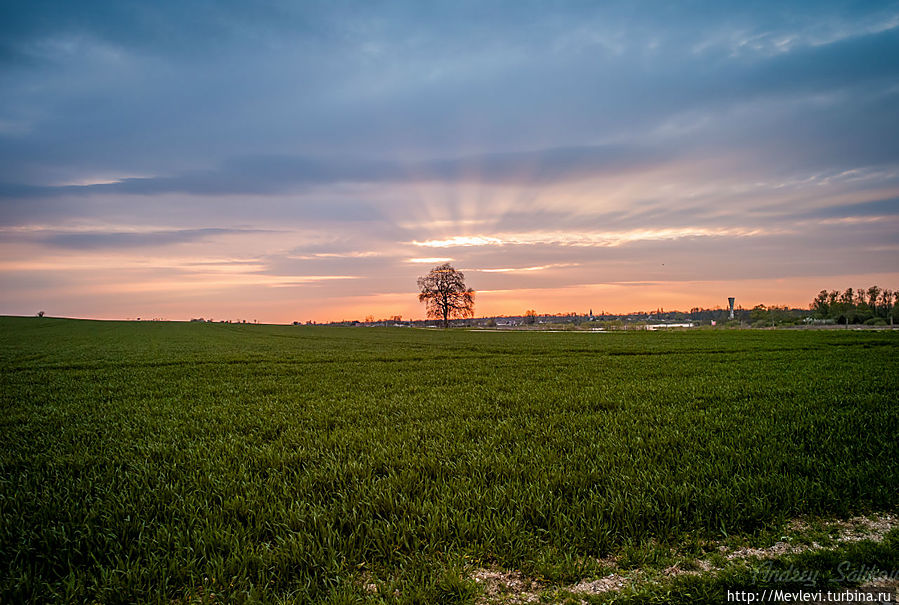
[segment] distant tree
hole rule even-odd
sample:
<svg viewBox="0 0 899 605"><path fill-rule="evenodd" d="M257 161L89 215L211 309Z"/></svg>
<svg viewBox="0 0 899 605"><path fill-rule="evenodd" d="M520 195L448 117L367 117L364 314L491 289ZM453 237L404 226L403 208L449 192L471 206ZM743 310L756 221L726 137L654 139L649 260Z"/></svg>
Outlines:
<svg viewBox="0 0 899 605"><path fill-rule="evenodd" d="M532 309L526 311L524 315L524 323L529 324L535 324L537 316L536 311Z"/></svg>
<svg viewBox="0 0 899 605"><path fill-rule="evenodd" d="M810 307L820 319L825 319L828 317L829 309L829 296L827 290L821 290L811 304Z"/></svg>
<svg viewBox="0 0 899 605"><path fill-rule="evenodd" d="M37 313L37 317L44 317L45 313L44 311L40 311Z"/></svg>
<svg viewBox="0 0 899 605"><path fill-rule="evenodd" d="M879 315L889 318L892 314L893 308L893 293L890 289L885 289L880 292L880 297L878 304Z"/></svg>
<svg viewBox="0 0 899 605"><path fill-rule="evenodd" d="M881 290L878 286L874 285L867 289L867 304L868 308L872 314L876 316L878 311L878 306Z"/></svg>
<svg viewBox="0 0 899 605"><path fill-rule="evenodd" d="M370 324L375 322L375 319L373 315L369 314L364 319L364 323Z"/></svg>
<svg viewBox="0 0 899 605"><path fill-rule="evenodd" d="M831 317L834 313L838 311L836 307L839 299L840 294L838 290L833 290L828 293L827 301L828 307L828 312Z"/></svg>
<svg viewBox="0 0 899 605"><path fill-rule="evenodd" d="M856 289L848 288L842 292L835 290L830 291L822 290L812 301L809 306L817 318L832 320L838 324L866 324L875 325L878 319L882 319L886 323L890 323L890 318L899 319L899 291L879 288L876 284L870 287Z"/></svg>
<svg viewBox="0 0 899 605"><path fill-rule="evenodd" d="M448 327L450 319L473 317L475 291L465 286L463 273L454 269L450 264L445 263L433 268L427 275L418 278L417 282L420 292L418 301L426 303L427 314L429 318L442 320L444 329Z"/></svg>
<svg viewBox="0 0 899 605"><path fill-rule="evenodd" d="M753 324L764 325L769 320L770 316L768 308L762 304L758 304L750 312L750 320Z"/></svg>

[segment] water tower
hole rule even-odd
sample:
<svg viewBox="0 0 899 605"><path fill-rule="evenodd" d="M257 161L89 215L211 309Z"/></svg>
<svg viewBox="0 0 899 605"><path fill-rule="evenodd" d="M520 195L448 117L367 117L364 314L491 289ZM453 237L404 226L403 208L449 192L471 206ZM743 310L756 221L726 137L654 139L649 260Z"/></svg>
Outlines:
<svg viewBox="0 0 899 605"><path fill-rule="evenodd" d="M728 298L729 308L729 319L734 319L734 309L735 297L730 297Z"/></svg>

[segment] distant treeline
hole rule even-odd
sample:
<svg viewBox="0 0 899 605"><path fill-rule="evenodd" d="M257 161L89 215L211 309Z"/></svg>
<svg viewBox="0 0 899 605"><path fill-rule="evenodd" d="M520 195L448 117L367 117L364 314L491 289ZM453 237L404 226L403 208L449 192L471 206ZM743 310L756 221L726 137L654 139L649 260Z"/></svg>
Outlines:
<svg viewBox="0 0 899 605"><path fill-rule="evenodd" d="M751 308L736 307L732 320L728 309L695 307L687 311L665 311L661 309L618 314L604 312L541 314L529 309L522 315L483 317L453 320L450 325L457 327L537 327L565 329L575 328L580 329L600 328L609 329L663 322L691 322L697 325L716 325L722 327L750 326L757 327L820 324L836 324L899 325L899 290L883 289L875 285L866 289L822 290L806 308L758 304ZM404 320L399 316L376 320L371 314L363 321L332 322L326 325L361 326L393 326L428 327L435 323L431 320Z"/></svg>
<svg viewBox="0 0 899 605"><path fill-rule="evenodd" d="M882 289L875 285L865 289L861 288L857 290L849 288L842 292L835 290L821 290L810 305L813 315L816 319L831 320L839 324L857 324L882 325L891 323L891 319L895 322L899 322L899 290Z"/></svg>

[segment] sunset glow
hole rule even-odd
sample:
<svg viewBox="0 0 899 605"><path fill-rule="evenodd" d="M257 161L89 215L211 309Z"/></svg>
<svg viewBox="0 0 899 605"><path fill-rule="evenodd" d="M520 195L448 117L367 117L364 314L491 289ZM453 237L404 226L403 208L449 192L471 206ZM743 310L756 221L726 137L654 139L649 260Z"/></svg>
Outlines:
<svg viewBox="0 0 899 605"><path fill-rule="evenodd" d="M894 4L732 7L631 9L629 3L571 5L451 3L403 8L299 6L244 12L220 6L192 21L168 19L163 4L132 15L110 10L76 19L65 5L50 17L20 6L2 26L4 47L0 117L0 314L125 318L250 318L270 322L424 316L415 281L437 263L451 262L477 292L475 315L665 309L723 306L731 295L745 308L760 303L805 307L821 288L899 287L899 11Z"/></svg>

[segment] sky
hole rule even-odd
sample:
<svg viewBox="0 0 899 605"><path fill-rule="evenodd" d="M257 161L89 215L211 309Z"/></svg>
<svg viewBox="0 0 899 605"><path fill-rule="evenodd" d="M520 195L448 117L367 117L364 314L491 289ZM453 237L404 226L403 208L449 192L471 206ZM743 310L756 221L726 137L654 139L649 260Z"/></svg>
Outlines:
<svg viewBox="0 0 899 605"><path fill-rule="evenodd" d="M415 281L438 263L451 262L477 292L475 315L653 310L725 306L730 295L745 309L759 303L806 307L819 290L871 286L899 288L899 2L869 2L377 2L45 1L3 2L0 14L0 314L109 318L238 319L278 322L424 316Z"/></svg>

